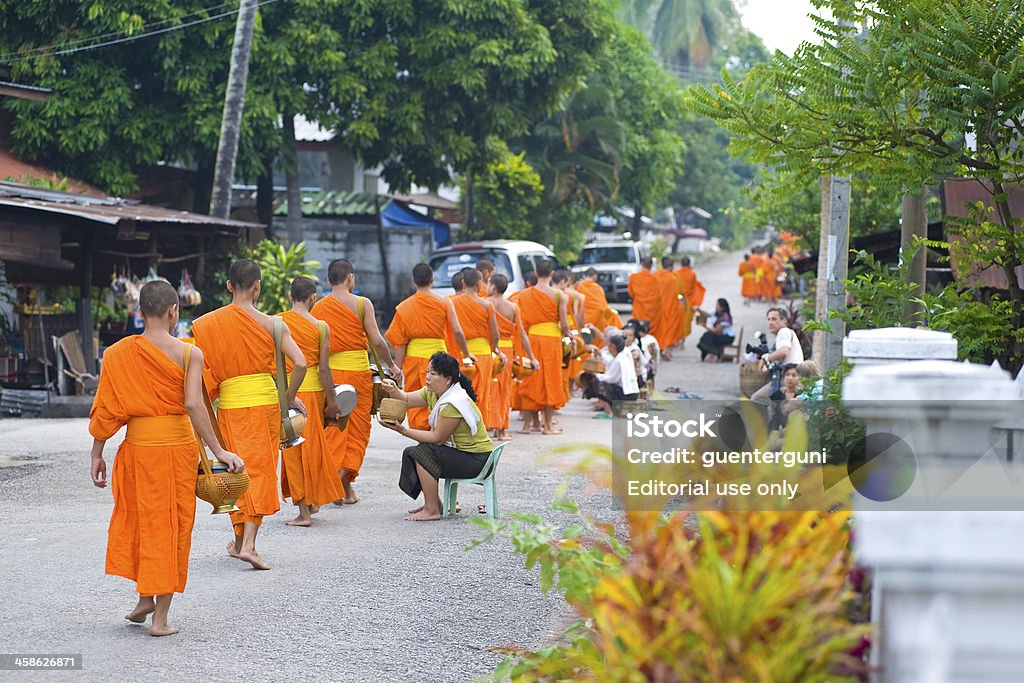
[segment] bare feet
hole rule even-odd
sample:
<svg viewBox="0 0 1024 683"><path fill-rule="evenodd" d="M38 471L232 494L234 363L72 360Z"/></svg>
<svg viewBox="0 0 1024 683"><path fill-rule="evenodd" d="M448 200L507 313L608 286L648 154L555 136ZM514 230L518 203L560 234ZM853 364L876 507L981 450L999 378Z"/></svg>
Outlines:
<svg viewBox="0 0 1024 683"><path fill-rule="evenodd" d="M236 541L232 541L227 544L226 550L228 555L235 558L239 558L239 545Z"/></svg>
<svg viewBox="0 0 1024 683"><path fill-rule="evenodd" d="M351 497L347 496L341 500L346 505L353 505L359 502L360 498L352 492Z"/></svg>
<svg viewBox="0 0 1024 683"><path fill-rule="evenodd" d="M141 599L134 609L129 613L125 615L125 619L134 623L144 623L149 615L155 611L155 604L150 597L150 601L145 601Z"/></svg>
<svg viewBox="0 0 1024 683"><path fill-rule="evenodd" d="M320 511L320 506L311 505L310 508L310 514L316 514Z"/></svg>
<svg viewBox="0 0 1024 683"><path fill-rule="evenodd" d="M344 504L344 498L333 501L333 505L338 507L342 507Z"/></svg>
<svg viewBox="0 0 1024 683"><path fill-rule="evenodd" d="M563 433L563 428L551 428L549 429L544 429L541 434L548 435L555 435Z"/></svg>
<svg viewBox="0 0 1024 683"><path fill-rule="evenodd" d="M239 559L251 564L253 568L261 570L268 570L272 567L262 559L259 554L254 551L246 551L244 550L239 552L238 557Z"/></svg>
<svg viewBox="0 0 1024 683"><path fill-rule="evenodd" d="M435 521L441 519L441 515L439 511L429 511L424 509L414 514L411 514L403 518L407 521Z"/></svg>
<svg viewBox="0 0 1024 683"><path fill-rule="evenodd" d="M299 516L294 519L286 522L285 521L285 525L291 526L302 527L310 527L312 522L311 519Z"/></svg>
<svg viewBox="0 0 1024 683"><path fill-rule="evenodd" d="M532 431L531 430L528 426L525 426L521 429L516 431L518 432L515 433L524 434L528 434Z"/></svg>
<svg viewBox="0 0 1024 683"><path fill-rule="evenodd" d="M421 506L407 510L409 514L415 514L421 512L424 508L425 507L421 505Z"/></svg>
<svg viewBox="0 0 1024 683"><path fill-rule="evenodd" d="M159 637L173 635L179 633L179 629L168 625L160 626L152 625L150 631L150 636Z"/></svg>

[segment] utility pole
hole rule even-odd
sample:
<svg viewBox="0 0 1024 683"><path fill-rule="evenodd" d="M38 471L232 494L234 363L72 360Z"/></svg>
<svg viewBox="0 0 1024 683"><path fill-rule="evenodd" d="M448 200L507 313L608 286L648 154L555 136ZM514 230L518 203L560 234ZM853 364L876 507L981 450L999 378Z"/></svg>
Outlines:
<svg viewBox="0 0 1024 683"><path fill-rule="evenodd" d="M926 238L928 233L926 206L928 194L927 187L922 187L918 193L904 195L902 202L901 241L901 264L913 250L915 237ZM906 275L907 281L915 286L912 298L920 299L924 294L926 281L926 248L922 245L914 255ZM907 301L903 309L902 323L907 326L914 326L922 323L924 308L919 302Z"/></svg>
<svg viewBox="0 0 1024 683"><path fill-rule="evenodd" d="M849 177L832 175L829 181L828 231L826 236L828 247L825 263L825 311L819 315L822 320L830 310L842 315L846 309L846 296L845 283L848 273L851 181ZM842 346L845 333L845 323L839 317L831 317L829 321L833 331L825 333L823 355L824 360L823 371L827 374L838 366L842 359Z"/></svg>
<svg viewBox="0 0 1024 683"><path fill-rule="evenodd" d="M210 210L211 215L221 218L229 218L232 186L243 112L249 62L254 26L257 0L240 0L232 51L215 171Z"/></svg>

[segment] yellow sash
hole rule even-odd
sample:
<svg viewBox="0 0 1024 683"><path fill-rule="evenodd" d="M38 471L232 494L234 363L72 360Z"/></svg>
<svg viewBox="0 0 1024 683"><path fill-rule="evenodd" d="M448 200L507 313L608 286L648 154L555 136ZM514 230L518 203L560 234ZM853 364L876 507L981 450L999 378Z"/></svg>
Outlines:
<svg viewBox="0 0 1024 683"><path fill-rule="evenodd" d="M278 391L273 377L267 373L258 373L256 374L244 375L231 378L222 382L219 387L219 409L231 409L273 405L278 405Z"/></svg>
<svg viewBox="0 0 1024 683"><path fill-rule="evenodd" d="M195 438L193 428L188 415L167 415L169 416L135 417L128 420L126 441L132 445L141 446L168 446L195 443Z"/></svg>
<svg viewBox="0 0 1024 683"><path fill-rule="evenodd" d="M556 337L561 337L562 335L559 323L553 322L543 322L530 325L528 330L528 334L537 336Z"/></svg>
<svg viewBox="0 0 1024 683"><path fill-rule="evenodd" d="M475 337L467 340L467 348L470 353L476 356L487 355L491 353L491 346L489 340L484 337Z"/></svg>
<svg viewBox="0 0 1024 683"><path fill-rule="evenodd" d="M369 360L365 349L339 352L331 354L329 365L332 370L357 371L368 371L370 368Z"/></svg>
<svg viewBox="0 0 1024 683"><path fill-rule="evenodd" d="M501 339L498 344L499 348L513 348L513 341L510 339Z"/></svg>
<svg viewBox="0 0 1024 683"><path fill-rule="evenodd" d="M310 365L307 369L304 379L299 388L298 392L318 392L324 390L319 373L319 365Z"/></svg>
<svg viewBox="0 0 1024 683"><path fill-rule="evenodd" d="M444 340L439 338L414 338L409 341L406 350L406 357L429 359L435 352L446 351L446 345Z"/></svg>

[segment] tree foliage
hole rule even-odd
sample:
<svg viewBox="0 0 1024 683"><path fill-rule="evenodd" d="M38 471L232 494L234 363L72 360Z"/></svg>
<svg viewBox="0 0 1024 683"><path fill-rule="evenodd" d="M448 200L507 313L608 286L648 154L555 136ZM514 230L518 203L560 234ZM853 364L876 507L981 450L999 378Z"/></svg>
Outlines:
<svg viewBox="0 0 1024 683"><path fill-rule="evenodd" d="M536 237L534 228L537 210L543 197L544 187L538 174L525 160L525 153L514 154L506 149L499 159L489 164L477 179L473 189L475 202L479 205L477 224L482 239L506 238L511 239L532 239ZM463 197L467 189L463 186Z"/></svg>

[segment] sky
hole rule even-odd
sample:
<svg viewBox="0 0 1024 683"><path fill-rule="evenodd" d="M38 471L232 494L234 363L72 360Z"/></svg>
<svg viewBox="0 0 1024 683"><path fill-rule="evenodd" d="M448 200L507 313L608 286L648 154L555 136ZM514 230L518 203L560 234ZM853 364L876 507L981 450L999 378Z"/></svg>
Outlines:
<svg viewBox="0 0 1024 683"><path fill-rule="evenodd" d="M807 16L814 8L809 0L747 0L738 4L744 25L763 40L767 48L771 51L778 49L790 55L802 41L817 42L817 37L813 32L814 25Z"/></svg>

